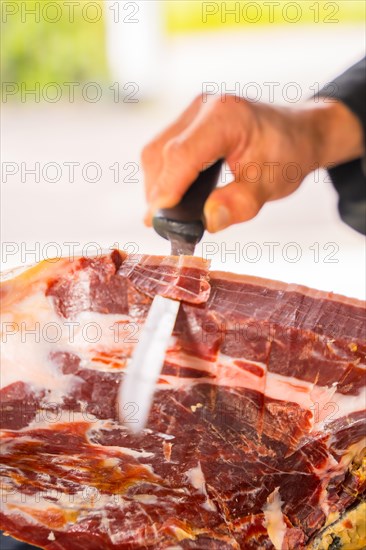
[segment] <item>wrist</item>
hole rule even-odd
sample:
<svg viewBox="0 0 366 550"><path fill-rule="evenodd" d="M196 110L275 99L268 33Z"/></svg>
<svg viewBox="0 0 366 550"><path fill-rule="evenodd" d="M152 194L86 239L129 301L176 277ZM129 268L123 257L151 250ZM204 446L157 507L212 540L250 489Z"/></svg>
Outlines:
<svg viewBox="0 0 366 550"><path fill-rule="evenodd" d="M322 167L341 164L362 157L365 153L365 149L363 129L360 121L346 105L339 101L333 100L332 102L326 103L323 102L315 105L309 102L303 106L301 115L303 119L312 152L314 163Z"/></svg>

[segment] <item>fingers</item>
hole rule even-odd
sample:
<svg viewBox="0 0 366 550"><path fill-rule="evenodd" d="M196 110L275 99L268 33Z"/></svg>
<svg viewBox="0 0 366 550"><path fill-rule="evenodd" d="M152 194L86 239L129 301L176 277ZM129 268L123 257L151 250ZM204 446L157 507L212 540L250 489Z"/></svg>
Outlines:
<svg viewBox="0 0 366 550"><path fill-rule="evenodd" d="M144 180L146 197L149 203L150 201L150 196L155 190L158 177L162 167L162 163L163 159L162 154L163 148L166 143L180 133L188 126L195 116L199 109L201 104L201 98L197 97L179 117L178 119L169 126L155 138L143 149L141 157L144 174Z"/></svg>
<svg viewBox="0 0 366 550"><path fill-rule="evenodd" d="M252 123L247 104L234 96L229 96L224 98L197 98L179 119L144 150L143 157L146 191L149 207L145 217L145 224L150 226L153 213L160 208L168 208L177 204L199 173L220 158L227 158L230 166L236 166L236 160L245 155L252 129ZM262 205L256 202L249 191L245 191L246 185L234 183L214 192L207 202L205 209L205 213L209 230L213 232L229 225L253 217ZM233 190L237 196L238 205L232 195ZM236 180L240 177L233 169Z"/></svg>
<svg viewBox="0 0 366 550"><path fill-rule="evenodd" d="M204 213L207 230L213 233L221 230L233 224L249 220L256 216L266 200L258 185L254 186L242 181L235 181L225 186L214 190L206 202L204 209Z"/></svg>
<svg viewBox="0 0 366 550"><path fill-rule="evenodd" d="M143 219L145 226L150 227L152 227L152 219L153 213L149 207L145 214Z"/></svg>
<svg viewBox="0 0 366 550"><path fill-rule="evenodd" d="M226 156L236 146L236 139L230 119L224 112L225 104L216 101L209 106L208 102L196 115L194 119L179 135L172 138L164 145L162 155L162 167L153 192L150 196L151 209L171 207L178 203L188 188L197 177L199 173L220 158Z"/></svg>

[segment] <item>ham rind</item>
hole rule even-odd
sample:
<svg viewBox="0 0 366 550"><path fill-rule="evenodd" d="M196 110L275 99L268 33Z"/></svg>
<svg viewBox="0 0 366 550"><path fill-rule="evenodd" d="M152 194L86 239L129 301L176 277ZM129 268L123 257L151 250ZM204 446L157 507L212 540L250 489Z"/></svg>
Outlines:
<svg viewBox="0 0 366 550"><path fill-rule="evenodd" d="M366 476L362 468L366 445L365 422L365 304L357 300L269 280L209 271L207 263L197 258L131 256L115 251L102 257L44 262L2 283L1 409L2 479L1 528L15 537L49 550L226 549L302 549L314 545L327 525L354 508L366 491ZM117 401L118 391L154 295L160 294L182 302L156 391L148 425L141 436L132 435L128 428L136 411L133 403L121 413Z"/></svg>

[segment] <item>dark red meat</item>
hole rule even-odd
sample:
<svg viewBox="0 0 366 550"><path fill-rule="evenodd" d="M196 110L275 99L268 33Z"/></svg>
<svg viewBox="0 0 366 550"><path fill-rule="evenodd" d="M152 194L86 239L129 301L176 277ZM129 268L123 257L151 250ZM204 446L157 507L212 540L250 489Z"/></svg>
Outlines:
<svg viewBox="0 0 366 550"><path fill-rule="evenodd" d="M365 311L363 302L297 286L261 279L208 271L205 261L191 258L129 257L115 250L111 255L41 264L6 282L1 287L3 322L1 375L2 494L1 527L15 537L50 550L227 549L301 549L320 532L330 513L341 513L357 502L365 490L365 480L352 469L352 461L359 461L365 446ZM139 437L118 422L117 397L123 374L155 293L182 301L174 332L156 392L147 430ZM126 424L134 419L134 406L125 415Z"/></svg>

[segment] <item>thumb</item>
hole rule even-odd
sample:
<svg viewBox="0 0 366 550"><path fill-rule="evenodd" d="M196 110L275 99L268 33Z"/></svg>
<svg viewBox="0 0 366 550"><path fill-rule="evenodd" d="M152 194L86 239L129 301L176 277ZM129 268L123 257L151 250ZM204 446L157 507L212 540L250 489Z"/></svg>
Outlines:
<svg viewBox="0 0 366 550"><path fill-rule="evenodd" d="M265 201L260 195L258 186L253 188L244 182L238 182L234 181L221 188L214 190L205 203L204 212L207 230L212 233L219 231L234 224L249 220L256 216L263 205Z"/></svg>

